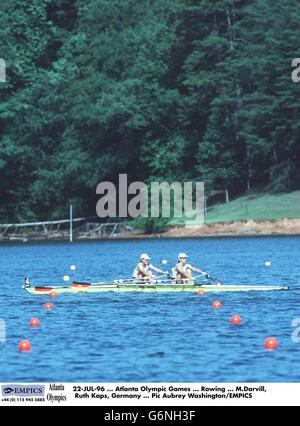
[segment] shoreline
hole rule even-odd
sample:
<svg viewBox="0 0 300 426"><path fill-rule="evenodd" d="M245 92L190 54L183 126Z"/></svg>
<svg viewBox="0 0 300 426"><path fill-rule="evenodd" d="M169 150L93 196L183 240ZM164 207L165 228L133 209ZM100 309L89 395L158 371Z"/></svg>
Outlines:
<svg viewBox="0 0 300 426"><path fill-rule="evenodd" d="M259 221L251 220L243 222L241 221L225 223L217 223L192 226L173 226L167 231L163 233L145 234L139 231L131 231L111 237L100 237L97 235L88 236L85 234L75 236L74 241L79 242L84 241L128 240L155 239L198 238L254 237L279 236L300 236L300 219L284 219L275 221ZM69 240L69 235L65 232L55 233L46 237L44 234L37 234L20 237L8 237L0 239L0 244L42 242L64 242Z"/></svg>
<svg viewBox="0 0 300 426"><path fill-rule="evenodd" d="M283 220L271 221L260 221L250 220L243 222L244 221L239 221L227 223L221 223L205 224L201 226L187 226L183 228L178 227L170 229L166 234L170 237L177 238L184 237L188 238L199 237L208 237L212 238L217 237L243 237L247 236L251 237L268 236L300 236L300 219L281 219Z"/></svg>

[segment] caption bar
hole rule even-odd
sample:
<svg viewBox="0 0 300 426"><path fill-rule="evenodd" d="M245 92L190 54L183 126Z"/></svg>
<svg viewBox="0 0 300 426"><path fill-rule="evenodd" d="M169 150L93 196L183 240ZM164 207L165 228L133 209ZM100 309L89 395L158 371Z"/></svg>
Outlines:
<svg viewBox="0 0 300 426"><path fill-rule="evenodd" d="M300 384L238 384L121 384L94 384L1 384L1 405L59 405L80 406L84 405L109 406L179 406L242 405L300 405Z"/></svg>

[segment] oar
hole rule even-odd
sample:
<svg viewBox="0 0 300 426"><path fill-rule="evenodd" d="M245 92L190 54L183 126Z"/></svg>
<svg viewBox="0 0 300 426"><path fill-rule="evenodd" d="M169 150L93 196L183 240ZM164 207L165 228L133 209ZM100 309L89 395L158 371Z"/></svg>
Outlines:
<svg viewBox="0 0 300 426"><path fill-rule="evenodd" d="M192 280L195 280L199 278L204 278L204 279L213 281L217 286L222 285L222 283L217 279L213 277L209 274L208 273L203 275L203 274L193 277L192 276ZM186 279L183 281L187 281L190 279ZM200 285L200 286L204 284L197 284L195 285Z"/></svg>
<svg viewBox="0 0 300 426"><path fill-rule="evenodd" d="M105 282L91 283L92 286L99 286L104 285L104 286L108 284L116 285L123 284L130 284L135 282L135 279L118 279L120 280L107 281Z"/></svg>
<svg viewBox="0 0 300 426"><path fill-rule="evenodd" d="M217 279L210 275L210 274L207 273L205 274L197 277L203 277L207 280L212 280L215 284L219 286L220 285L222 285L222 283Z"/></svg>
<svg viewBox="0 0 300 426"><path fill-rule="evenodd" d="M217 279L213 277L209 274L207 274L203 277L205 277L205 279L210 280L212 280L215 284L219 286L220 285L222 285L222 283Z"/></svg>
<svg viewBox="0 0 300 426"><path fill-rule="evenodd" d="M169 272L167 272L157 277L154 278L157 279L158 279L166 277L171 278L171 276Z"/></svg>
<svg viewBox="0 0 300 426"><path fill-rule="evenodd" d="M150 285L154 283L162 283L159 279L166 276L166 274L163 275L158 277L157 277L153 280L133 279L122 279L110 281L94 283L84 283L88 285L94 286L119 285L138 285L142 284L142 285L146 284ZM173 279L169 277L170 281L171 280Z"/></svg>
<svg viewBox="0 0 300 426"><path fill-rule="evenodd" d="M165 285L172 284L175 282L171 280L169 281L155 280L149 281L143 280L145 281L137 281L117 283L111 283L103 284L105 283L97 284L98 285L93 284L92 287L98 286L109 287L116 287L120 286L125 287L129 286L130 287L135 286L140 287L144 286L147 287L151 287L159 284L161 285Z"/></svg>

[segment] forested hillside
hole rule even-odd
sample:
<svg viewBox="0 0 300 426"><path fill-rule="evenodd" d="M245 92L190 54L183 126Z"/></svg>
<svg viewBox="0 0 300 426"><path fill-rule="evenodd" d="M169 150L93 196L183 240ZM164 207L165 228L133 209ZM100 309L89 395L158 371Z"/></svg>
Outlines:
<svg viewBox="0 0 300 426"><path fill-rule="evenodd" d="M74 202L77 215L95 215L97 184L103 180L116 180L119 173L126 172L135 180L166 179L173 180L196 179L205 181L208 193L227 190L234 195L241 194L253 188L265 188L270 191L287 191L300 188L300 86L291 81L291 65L293 58L300 57L300 15L299 0L33 0L5 0L0 4L0 58L6 59L8 82L0 85L0 222L58 218L66 216L68 202Z"/></svg>

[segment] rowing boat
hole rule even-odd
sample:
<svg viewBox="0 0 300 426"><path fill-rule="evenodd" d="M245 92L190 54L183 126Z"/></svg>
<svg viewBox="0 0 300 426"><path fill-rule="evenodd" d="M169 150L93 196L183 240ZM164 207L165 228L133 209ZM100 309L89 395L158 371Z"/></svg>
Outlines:
<svg viewBox="0 0 300 426"><path fill-rule="evenodd" d="M191 285L169 283L167 284L148 283L146 284L131 283L129 284L123 283L109 284L111 283L91 284L84 284L74 283L70 286L38 287L24 287L27 292L32 295L49 295L53 292L60 294L100 293L113 292L117 293L121 292L160 293L196 293L200 290L204 290L206 292L245 292L258 291L262 292L267 291L284 291L289 290L289 287L281 286L249 285Z"/></svg>

